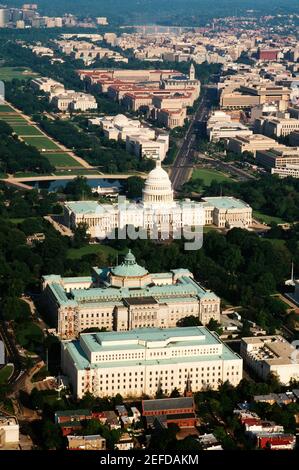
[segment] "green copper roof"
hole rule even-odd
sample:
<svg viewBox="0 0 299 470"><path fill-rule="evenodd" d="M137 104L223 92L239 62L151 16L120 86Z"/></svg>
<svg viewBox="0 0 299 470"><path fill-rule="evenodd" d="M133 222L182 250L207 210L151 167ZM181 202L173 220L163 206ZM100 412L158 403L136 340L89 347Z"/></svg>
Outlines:
<svg viewBox="0 0 299 470"><path fill-rule="evenodd" d="M135 257L131 251L130 249L129 251L125 257L123 262L118 266L114 267L111 271L113 275L123 277L137 277L146 275L148 272L146 269L141 266L137 264Z"/></svg>
<svg viewBox="0 0 299 470"><path fill-rule="evenodd" d="M215 206L218 209L223 209L227 210L232 209L242 209L250 207L249 205L242 201L236 198L228 196L222 196L220 197L205 197L203 200L211 205Z"/></svg>
<svg viewBox="0 0 299 470"><path fill-rule="evenodd" d="M85 333L80 335L80 340L66 341L62 342L64 349L67 350L73 362L74 366L77 370L81 370L87 367L94 368L121 367L130 367L152 365L173 365L177 363L181 363L225 360L240 360L240 356L234 352L220 340L218 336L204 327L188 327L184 328L171 328L167 329L157 328L141 328L123 332ZM117 361L99 362L91 363L85 351L92 352L112 352L124 350L129 350L144 351L159 341L166 342L163 348L167 349L179 346L196 346L200 345L211 346L222 344L221 352L213 354L197 354L185 357L171 357L155 359L150 358L144 359L135 359L123 361Z"/></svg>

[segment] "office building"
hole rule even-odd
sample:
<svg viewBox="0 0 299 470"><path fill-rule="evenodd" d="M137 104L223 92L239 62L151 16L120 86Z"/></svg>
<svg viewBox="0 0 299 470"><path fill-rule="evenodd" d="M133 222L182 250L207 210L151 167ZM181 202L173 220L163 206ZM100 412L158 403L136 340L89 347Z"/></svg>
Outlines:
<svg viewBox="0 0 299 470"><path fill-rule="evenodd" d="M227 150L231 151L237 154L242 154L246 152L252 153L255 158L256 152L260 150L268 150L274 148L280 147L280 144L275 140L269 137L265 136L261 134L253 134L248 136L242 136L230 137L226 140L225 145Z"/></svg>
<svg viewBox="0 0 299 470"><path fill-rule="evenodd" d="M16 417L4 415L0 414L0 449L3 448L19 444L19 425Z"/></svg>
<svg viewBox="0 0 299 470"><path fill-rule="evenodd" d="M4 28L7 27L10 20L10 10L5 8L0 8L0 28Z"/></svg>
<svg viewBox="0 0 299 470"><path fill-rule="evenodd" d="M275 335L271 336L262 336L258 337L242 338L241 343L241 355L244 361L258 376L266 381L270 373L276 375L280 382L284 385L288 385L292 379L297 380L299 379L299 363L297 359L297 355L296 348L279 335Z"/></svg>
<svg viewBox="0 0 299 470"><path fill-rule="evenodd" d="M139 397L145 394L153 397L159 389L168 395L175 387L179 390L184 390L188 380L194 392L202 390L208 387L216 390L222 382L228 381L236 386L242 378L242 359L221 342L218 336L204 327L167 328L152 328L136 329L129 332L111 332L88 334L81 334L79 340L67 341L62 341L62 369L69 378L75 396L81 398L87 391L98 397L113 396L119 393L124 397Z"/></svg>
<svg viewBox="0 0 299 470"><path fill-rule="evenodd" d="M39 78L32 79L30 83L31 87L36 91L41 91L50 95L51 96L55 96L56 94L60 94L64 92L65 90L64 85L61 83L57 81L50 78L44 77L37 77Z"/></svg>
<svg viewBox="0 0 299 470"><path fill-rule="evenodd" d="M261 133L271 138L285 137L296 131L299 131L299 119L291 118L290 119L289 114L286 114L285 117L279 118L280 117L268 118L263 118L255 120L255 128Z"/></svg>
<svg viewBox="0 0 299 470"><path fill-rule="evenodd" d="M169 134L166 132L156 130L150 127L146 127L137 119L131 119L124 115L120 114L116 116L108 116L88 119L89 125L99 125L108 139L119 140L126 142L126 147L127 151L134 154L138 157L145 158L150 158L164 160L164 159L169 148Z"/></svg>
<svg viewBox="0 0 299 470"><path fill-rule="evenodd" d="M62 93L56 94L52 97L51 102L58 110L63 112L72 111L80 111L97 110L97 101L93 95L79 92L76 92L72 90L68 90Z"/></svg>
<svg viewBox="0 0 299 470"><path fill-rule="evenodd" d="M289 137L289 144L294 147L298 147L299 149L299 130L292 132Z"/></svg>
<svg viewBox="0 0 299 470"><path fill-rule="evenodd" d="M108 22L107 17L97 17L96 19L96 23L99 25L108 25Z"/></svg>
<svg viewBox="0 0 299 470"><path fill-rule="evenodd" d="M97 451L106 450L106 440L100 435L86 435L82 436L72 435L67 435L67 446L68 450L86 450L90 451L93 450Z"/></svg>
<svg viewBox="0 0 299 470"><path fill-rule="evenodd" d="M286 169L291 168L298 169L299 165L299 147L288 147L281 145L274 148L267 150L257 150L256 155L256 162L260 165L271 171L273 169L284 168Z"/></svg>

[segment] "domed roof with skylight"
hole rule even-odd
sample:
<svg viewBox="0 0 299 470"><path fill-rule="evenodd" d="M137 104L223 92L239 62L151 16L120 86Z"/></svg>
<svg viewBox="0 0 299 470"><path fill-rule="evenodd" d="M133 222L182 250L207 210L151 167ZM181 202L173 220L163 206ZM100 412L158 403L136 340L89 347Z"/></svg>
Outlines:
<svg viewBox="0 0 299 470"><path fill-rule="evenodd" d="M130 249L129 251L125 257L123 262L119 265L111 269L111 273L115 276L124 277L140 277L144 276L148 274L147 270L141 266L137 264L135 257L131 251Z"/></svg>

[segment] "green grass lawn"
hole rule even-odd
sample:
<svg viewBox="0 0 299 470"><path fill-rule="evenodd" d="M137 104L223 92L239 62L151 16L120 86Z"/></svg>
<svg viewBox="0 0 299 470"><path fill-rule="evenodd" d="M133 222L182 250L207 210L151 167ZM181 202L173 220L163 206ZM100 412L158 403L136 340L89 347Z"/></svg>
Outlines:
<svg viewBox="0 0 299 470"><path fill-rule="evenodd" d="M231 178L227 175L219 171L210 169L200 169L202 168L193 170L191 181L199 178L203 180L205 186L209 186L213 180L218 181L216 182L227 181L231 181Z"/></svg>
<svg viewBox="0 0 299 470"><path fill-rule="evenodd" d="M271 243L273 246L278 248L286 246L285 245L285 240L279 239L274 239L268 238L264 240L267 241Z"/></svg>
<svg viewBox="0 0 299 470"><path fill-rule="evenodd" d="M214 230L218 231L217 227L213 226L204 226L203 229L203 233L207 233L211 231L216 231Z"/></svg>
<svg viewBox="0 0 299 470"><path fill-rule="evenodd" d="M13 118L2 117L0 114L0 119L4 121L12 127L15 125L26 125L27 121L21 117L17 116Z"/></svg>
<svg viewBox="0 0 299 470"><path fill-rule="evenodd" d="M28 144L34 146L40 150L42 149L51 150L55 150L60 148L52 141L46 137L35 137L31 136L33 137L24 137L24 141Z"/></svg>
<svg viewBox="0 0 299 470"><path fill-rule="evenodd" d="M11 375L13 371L13 366L9 365L7 365L0 369L0 384L5 384Z"/></svg>
<svg viewBox="0 0 299 470"><path fill-rule="evenodd" d="M45 153L44 155L54 167L58 168L61 167L81 167L80 163L77 162L74 158L67 154L61 153Z"/></svg>
<svg viewBox="0 0 299 470"><path fill-rule="evenodd" d="M103 253L108 254L112 254L116 255L117 251L114 249L108 246L97 244L91 244L78 249L74 248L69 249L67 253L67 257L70 259L81 259L83 256L93 254Z"/></svg>
<svg viewBox="0 0 299 470"><path fill-rule="evenodd" d="M15 179L16 178L29 177L33 177L33 179L37 176L42 176L38 173L34 172L18 172L14 174ZM43 174L43 176L48 176L50 175Z"/></svg>
<svg viewBox="0 0 299 470"><path fill-rule="evenodd" d="M11 399L7 398L3 400L1 406L5 411L11 415L14 415L14 409L13 404Z"/></svg>
<svg viewBox="0 0 299 470"><path fill-rule="evenodd" d="M0 67L0 80L6 81L10 81L14 79L16 79L25 80L33 77L39 75L35 73L29 68L21 67Z"/></svg>
<svg viewBox="0 0 299 470"><path fill-rule="evenodd" d="M282 224L287 223L284 220L278 217L272 216L258 212L259 211L253 211L253 217L257 219L259 221L263 223L269 224L272 222L279 224Z"/></svg>
<svg viewBox="0 0 299 470"><path fill-rule="evenodd" d="M29 125L24 125L20 123L14 123L9 125L11 125L11 126L14 130L19 136L41 136L43 135L40 130L39 131L36 127Z"/></svg>
<svg viewBox="0 0 299 470"><path fill-rule="evenodd" d="M13 224L19 225L17 224L21 223L26 219L24 218L10 218L9 221Z"/></svg>
<svg viewBox="0 0 299 470"><path fill-rule="evenodd" d="M19 125L27 125L27 121L21 116L16 113L9 113L11 114L2 113L2 115L0 111L0 120L4 121L11 125L12 127L14 124Z"/></svg>
<svg viewBox="0 0 299 470"><path fill-rule="evenodd" d="M5 113L12 112L16 113L15 112L9 105L4 104L0 104L0 113Z"/></svg>
<svg viewBox="0 0 299 470"><path fill-rule="evenodd" d="M42 343L43 335L42 331L38 325L32 321L25 322L27 323L18 325L16 329L16 339L17 343L21 345L24 348L30 353L35 354L33 351L37 345Z"/></svg>

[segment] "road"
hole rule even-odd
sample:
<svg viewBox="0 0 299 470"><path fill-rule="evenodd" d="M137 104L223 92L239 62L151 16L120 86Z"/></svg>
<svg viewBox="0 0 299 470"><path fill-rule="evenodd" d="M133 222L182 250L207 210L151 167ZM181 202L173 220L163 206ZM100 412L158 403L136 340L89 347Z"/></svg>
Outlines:
<svg viewBox="0 0 299 470"><path fill-rule="evenodd" d="M34 181L46 181L67 180L71 180L75 179L78 175L74 174L70 175L57 175L53 174L51 175L43 176L39 176L15 177L12 175L10 175L6 178L0 179L2 181L8 185L15 186L21 189L30 190L34 188L26 183ZM145 179L147 175L139 172L128 174L108 174L102 173L88 174L80 175L87 179L109 179L113 180L118 179L126 179L132 176L139 176Z"/></svg>
<svg viewBox="0 0 299 470"><path fill-rule="evenodd" d="M245 170L236 166L231 162L227 162L223 160L216 156L207 156L201 152L197 152L197 158L201 158L208 161L210 166L225 173L229 173L232 177L236 177L240 181L256 180L258 178L253 175L247 170Z"/></svg>
<svg viewBox="0 0 299 470"><path fill-rule="evenodd" d="M16 347L13 340L11 336L7 330L6 325L2 317L0 311L0 337L3 341L5 345L6 352L6 356L9 361L14 364L14 371L8 382L10 384L14 384L20 377L24 372L22 368L20 357Z"/></svg>
<svg viewBox="0 0 299 470"><path fill-rule="evenodd" d="M190 123L189 127L182 144L178 152L176 159L172 168L170 177L174 191L179 190L181 187L188 179L193 167L192 161L193 145L195 138L196 126L198 122L206 121L208 113L208 101L205 93L203 93L198 106L197 110Z"/></svg>

